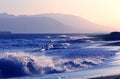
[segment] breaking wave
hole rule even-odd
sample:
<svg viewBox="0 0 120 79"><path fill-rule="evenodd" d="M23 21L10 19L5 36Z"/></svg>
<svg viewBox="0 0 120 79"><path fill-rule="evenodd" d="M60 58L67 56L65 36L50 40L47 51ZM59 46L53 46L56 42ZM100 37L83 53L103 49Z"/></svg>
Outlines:
<svg viewBox="0 0 120 79"><path fill-rule="evenodd" d="M85 58L76 58L72 59L64 58L59 58L47 56L37 56L29 54L22 52L6 52L8 53L4 53L0 54L0 76L3 78L17 77L31 75L31 76L36 75L42 75L56 73L68 72L77 70L81 70L94 67L96 65L101 63L104 58L100 57L90 58L91 57Z"/></svg>

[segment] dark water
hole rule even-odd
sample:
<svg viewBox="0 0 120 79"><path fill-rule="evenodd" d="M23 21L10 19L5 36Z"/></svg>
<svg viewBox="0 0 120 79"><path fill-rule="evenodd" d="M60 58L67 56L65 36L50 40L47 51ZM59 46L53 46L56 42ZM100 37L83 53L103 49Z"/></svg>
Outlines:
<svg viewBox="0 0 120 79"><path fill-rule="evenodd" d="M1 34L0 37L0 72L1 78L21 77L22 76L39 76L48 74L59 73L69 72L87 69L92 68L100 64L104 61L104 59L114 54L115 51L107 50L103 48L98 48L96 46L100 42L90 40L85 40L85 38L89 38L89 36L88 35L76 34L7 34ZM95 46L96 47L96 48L92 48L91 46ZM104 43L105 42L101 42L100 43Z"/></svg>

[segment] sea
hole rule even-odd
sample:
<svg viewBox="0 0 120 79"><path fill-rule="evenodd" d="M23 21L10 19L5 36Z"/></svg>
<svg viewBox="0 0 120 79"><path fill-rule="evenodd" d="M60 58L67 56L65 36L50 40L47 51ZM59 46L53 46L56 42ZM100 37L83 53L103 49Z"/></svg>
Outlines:
<svg viewBox="0 0 120 79"><path fill-rule="evenodd" d="M0 34L0 79L86 79L91 77L107 75L116 74L119 72L118 69L120 66L118 63L120 59L120 55L119 53L120 47L118 46L105 46L105 44L116 42L117 41L114 41L92 40L94 37L95 39L94 35L90 34ZM116 68L117 72L113 72L112 71L113 70L115 71Z"/></svg>

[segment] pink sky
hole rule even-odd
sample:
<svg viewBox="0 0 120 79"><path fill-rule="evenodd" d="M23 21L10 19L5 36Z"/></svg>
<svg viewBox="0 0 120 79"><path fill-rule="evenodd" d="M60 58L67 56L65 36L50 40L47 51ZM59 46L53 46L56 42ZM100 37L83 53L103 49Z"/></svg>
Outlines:
<svg viewBox="0 0 120 79"><path fill-rule="evenodd" d="M18 15L24 14L27 15L39 14L44 13L58 13L71 14L75 15L80 16L86 19L96 23L99 24L100 24L108 26L112 26L114 28L119 28L120 26L120 0L0 0L0 12L3 13L1 12L6 12Z"/></svg>

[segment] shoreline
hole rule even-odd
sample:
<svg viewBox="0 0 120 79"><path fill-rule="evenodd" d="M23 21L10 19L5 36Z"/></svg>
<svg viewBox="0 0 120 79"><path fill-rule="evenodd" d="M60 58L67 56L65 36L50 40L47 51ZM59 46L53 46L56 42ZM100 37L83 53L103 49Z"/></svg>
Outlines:
<svg viewBox="0 0 120 79"><path fill-rule="evenodd" d="M92 78L87 78L90 79L120 79L120 73L119 75L115 75L107 76L103 76Z"/></svg>

